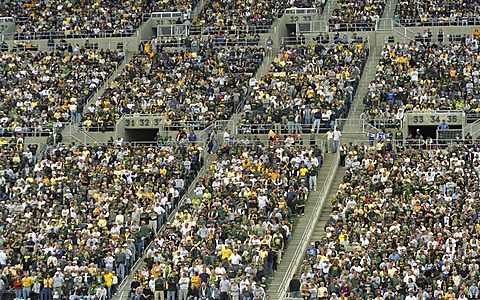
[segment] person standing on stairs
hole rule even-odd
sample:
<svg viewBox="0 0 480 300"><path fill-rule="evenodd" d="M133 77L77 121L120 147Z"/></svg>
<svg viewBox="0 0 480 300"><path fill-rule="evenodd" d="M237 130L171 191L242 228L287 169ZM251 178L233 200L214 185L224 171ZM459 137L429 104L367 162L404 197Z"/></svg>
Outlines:
<svg viewBox="0 0 480 300"><path fill-rule="evenodd" d="M274 42L273 41L271 37L268 37L265 43L266 47L265 55L268 56L266 57L272 56L272 50Z"/></svg>
<svg viewBox="0 0 480 300"><path fill-rule="evenodd" d="M312 168L310 168L308 172L309 178L309 189L315 191L317 190L317 181L318 169L316 166L312 166ZM311 156L316 159L314 156L314 155Z"/></svg>
<svg viewBox="0 0 480 300"><path fill-rule="evenodd" d="M288 291L290 292L290 297L293 298L302 298L300 292L300 285L301 285L300 281L298 277L298 274L294 274L292 279L290 280L289 287Z"/></svg>
<svg viewBox="0 0 480 300"><path fill-rule="evenodd" d="M338 149L340 141L340 138L342 135L341 131L336 127L333 133L333 140L332 153L336 153Z"/></svg>
<svg viewBox="0 0 480 300"><path fill-rule="evenodd" d="M324 135L326 139L325 144L325 153L331 152L333 148L332 144L333 138L333 133L331 129L329 129Z"/></svg>

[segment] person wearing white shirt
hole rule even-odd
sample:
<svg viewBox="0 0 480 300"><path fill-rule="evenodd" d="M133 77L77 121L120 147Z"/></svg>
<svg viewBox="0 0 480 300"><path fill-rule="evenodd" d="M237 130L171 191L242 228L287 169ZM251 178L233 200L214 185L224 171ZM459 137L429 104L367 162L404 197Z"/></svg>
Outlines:
<svg viewBox="0 0 480 300"><path fill-rule="evenodd" d="M333 138L332 153L336 153L340 142L340 138L342 135L341 131L337 128L336 127L333 133Z"/></svg>
<svg viewBox="0 0 480 300"><path fill-rule="evenodd" d="M234 268L235 272L237 272L239 266L242 260L242 258L238 253L237 249L234 249L233 252L228 259L232 264Z"/></svg>
<svg viewBox="0 0 480 300"><path fill-rule="evenodd" d="M187 299L189 283L190 283L190 279L187 277L185 273L183 273L182 276L179 281L179 287L180 285L179 294L179 300L185 300Z"/></svg>

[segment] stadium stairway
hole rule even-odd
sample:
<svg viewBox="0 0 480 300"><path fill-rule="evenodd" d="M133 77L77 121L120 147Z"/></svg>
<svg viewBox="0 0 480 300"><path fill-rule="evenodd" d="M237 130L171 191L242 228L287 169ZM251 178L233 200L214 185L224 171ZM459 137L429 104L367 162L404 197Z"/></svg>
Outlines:
<svg viewBox="0 0 480 300"><path fill-rule="evenodd" d="M287 272L292 267L291 263L296 258L297 252L297 248L302 247L301 243L305 242L304 236L309 220L314 218L317 202L316 200L321 196L322 188L327 179L330 175L331 168L335 161L335 155L330 153L325 154L323 165L317 177L317 191L312 191L306 204L305 211L305 216L299 218L295 217L294 227L292 233L292 238L286 250L283 255L282 261L279 263L273 279L269 285L267 292L272 300L276 300L280 298L279 289L285 284L284 277L287 276ZM328 211L328 216L331 209L332 208L324 207L320 216L322 221L323 215L323 211Z"/></svg>
<svg viewBox="0 0 480 300"><path fill-rule="evenodd" d="M342 127L342 137L341 144L360 140L364 140L366 136L366 132L360 119L363 111L363 102L366 95L367 95L369 83L375 78L376 68L380 60L381 47L374 47L370 50L370 54L368 58L361 78L347 119Z"/></svg>
<svg viewBox="0 0 480 300"><path fill-rule="evenodd" d="M130 51L126 50L125 51L125 55L124 60L120 63L116 69L108 78L87 101L87 102L84 106L84 112L88 112L88 107L91 103L95 103L109 85L112 81L113 82L122 71L124 67L128 64L133 57L135 53Z"/></svg>
<svg viewBox="0 0 480 300"><path fill-rule="evenodd" d="M391 0L389 1L388 1L385 7L384 12L382 18L387 19L393 19L395 16L395 11L398 1L399 0Z"/></svg>
<svg viewBox="0 0 480 300"><path fill-rule="evenodd" d="M316 225L310 240L312 242L319 240L324 236L324 229L326 224L330 217L332 210L332 201L331 201L338 191L338 187L342 181L345 171L345 167L339 167L336 175L332 183L330 190L326 199L323 205L322 211Z"/></svg>
<svg viewBox="0 0 480 300"><path fill-rule="evenodd" d="M326 2L321 18L326 21L327 21L327 25L329 20L333 12L337 6L337 0L326 0Z"/></svg>

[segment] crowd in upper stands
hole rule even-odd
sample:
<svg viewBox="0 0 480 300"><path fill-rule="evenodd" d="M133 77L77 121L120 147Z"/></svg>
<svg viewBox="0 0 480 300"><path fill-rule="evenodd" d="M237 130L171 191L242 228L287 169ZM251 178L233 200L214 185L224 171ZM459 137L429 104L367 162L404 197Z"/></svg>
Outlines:
<svg viewBox="0 0 480 300"><path fill-rule="evenodd" d="M83 108L87 100L103 83L115 69L124 57L119 52L107 50L95 50L76 45L65 46L61 43L55 52L28 52L0 53L0 82L2 87L0 91L1 102L0 135L10 135L19 133L40 134L47 130L51 131L54 126L62 126L62 122L72 121L77 122L81 121Z"/></svg>
<svg viewBox="0 0 480 300"><path fill-rule="evenodd" d="M234 137L226 131L215 161L209 165L206 175L199 180L194 189L193 197L187 198L176 214L174 220L166 225L166 230L155 239L153 248L147 255L145 268L137 273L131 287L131 295L141 295L147 285L151 285L161 293L181 299L185 296L201 299L220 299L222 293L233 298L250 299L257 295L256 299L264 299L267 279L273 275L292 234L292 217L304 214L305 204L310 190L316 190L316 180L309 180L312 176L316 178L322 160L321 153L318 148L303 147L296 143L274 141L267 143L245 137Z"/></svg>
<svg viewBox="0 0 480 300"><path fill-rule="evenodd" d="M27 146L1 138L0 143L1 151L0 170L0 282L2 293L11 289L18 299L75 299L81 296L95 296L99 299L109 299L119 283L129 272L157 231L175 207L188 186L202 165L201 148L197 144L189 143L182 138L177 141L170 140L154 146L131 146L112 139L108 144L83 146L58 144L50 147L41 158L35 145Z"/></svg>
<svg viewBox="0 0 480 300"><path fill-rule="evenodd" d="M385 6L385 0L365 0L359 1L341 0L337 2L337 8L334 9L329 20L329 26L332 31L370 31L375 30L376 23L382 16Z"/></svg>
<svg viewBox="0 0 480 300"><path fill-rule="evenodd" d="M369 90L365 100L365 113L364 117L370 120L375 119L403 119L403 111L449 110L454 109L468 111L478 111L480 98L476 88L480 79L480 71L478 62L479 46L479 39L467 35L462 41L447 43L441 43L435 42L431 43L417 42L390 44L385 44L381 53L382 57L378 66L375 79L369 85Z"/></svg>
<svg viewBox="0 0 480 300"><path fill-rule="evenodd" d="M245 115L242 120L244 128L254 130L262 124L275 124L275 131L280 130L281 123L288 126L288 133L302 133L304 126L313 129L317 134L321 128L330 128L337 118L346 117L362 71L368 55L368 45L361 42L342 43L336 39L333 44L325 44L286 46L282 48L272 62L269 73L256 82L251 82L252 91L244 107Z"/></svg>
<svg viewBox="0 0 480 300"><path fill-rule="evenodd" d="M321 14L327 0L292 0L279 2L265 1L230 1L216 0L207 2L203 8L202 13L193 20L192 24L194 28L200 29L197 33L209 34L216 35L243 34L251 32L256 33L266 33L273 22L275 18L281 17L287 8L317 8Z"/></svg>
<svg viewBox="0 0 480 300"><path fill-rule="evenodd" d="M175 1L147 1L143 0L111 1L92 1L76 0L65 2L54 0L47 1L9 1L3 2L0 11L0 17L14 17L17 28L15 38L23 40L58 38L83 38L129 36L135 33L135 31L151 12L158 11L179 11L183 13L182 18L190 18L190 13L194 8L197 2Z"/></svg>
<svg viewBox="0 0 480 300"><path fill-rule="evenodd" d="M151 11L151 8L146 1L142 0L112 1L100 1L98 0L90 2L79 0L64 2L56 0L48 1L8 1L2 4L0 11L0 16L5 17L14 17L17 28L17 38L22 39L47 39L51 37L57 38L70 37L72 38L122 36L127 36L133 34L142 21L142 15Z"/></svg>
<svg viewBox="0 0 480 300"><path fill-rule="evenodd" d="M464 1L424 1L402 0L397 3L395 11L395 18L400 20L401 23L406 26L411 25L439 26L446 25L477 25L480 21L477 16L480 6L478 2L470 0Z"/></svg>
<svg viewBox="0 0 480 300"><path fill-rule="evenodd" d="M186 51L182 50L163 51L155 38L151 43L146 43L144 51L137 53L128 65L123 69L121 73L109 86L96 103L87 108L84 124L87 128L96 124L113 123L120 115L139 113L162 114L167 117L165 125L168 129L195 123L196 128L202 127L216 120L228 119L231 115L245 93L248 81L255 73L263 58L263 49L247 47L210 48L192 44Z"/></svg>
<svg viewBox="0 0 480 300"><path fill-rule="evenodd" d="M307 299L314 293L323 298L348 299L471 299L479 297L478 272L478 191L480 150L477 144L461 145L445 148L423 150L405 148L398 150L376 145L350 145L342 146L346 169L345 175L332 202L331 214L325 226L324 237L314 237L314 242L308 247L304 263L300 268L299 275L290 286L294 295Z"/></svg>

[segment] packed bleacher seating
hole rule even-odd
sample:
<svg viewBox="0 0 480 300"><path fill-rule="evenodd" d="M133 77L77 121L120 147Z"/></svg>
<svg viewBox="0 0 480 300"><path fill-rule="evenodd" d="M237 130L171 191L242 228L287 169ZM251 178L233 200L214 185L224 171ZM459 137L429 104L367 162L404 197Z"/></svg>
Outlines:
<svg viewBox="0 0 480 300"><path fill-rule="evenodd" d="M276 2L268 1L251 2L233 1L224 1L217 0L207 2L202 11L202 13L193 20L191 32L195 34L209 34L217 36L221 35L225 36L232 35L267 33L274 20L283 16L286 8L317 8L319 12L323 11L326 1L324 0L305 0Z"/></svg>
<svg viewBox="0 0 480 300"><path fill-rule="evenodd" d="M88 3L84 1L72 1L65 3L57 0L32 2L24 1L7 1L0 8L0 17L14 17L17 28L14 38L20 40L75 38L124 37L133 35L142 22L150 17L151 12L159 11L182 12L180 19L188 19L197 2L197 1L186 2L182 0L176 1L147 1L143 0L111 1L102 1L96 0Z"/></svg>
<svg viewBox="0 0 480 300"><path fill-rule="evenodd" d="M339 0L337 3L337 8L334 9L329 20L329 27L331 31L371 31L375 30L376 23L382 16L385 6L385 0L364 0L360 1L344 0Z"/></svg>
<svg viewBox="0 0 480 300"><path fill-rule="evenodd" d="M465 25L478 25L480 21L478 17L478 12L480 8L480 4L476 1L442 1L438 0L434 1L424 1L402 0L397 3L395 11L395 18L399 20L403 26L445 26L452 25L456 26Z"/></svg>
<svg viewBox="0 0 480 300"><path fill-rule="evenodd" d="M133 34L142 21L142 15L150 12L152 8L147 1L141 0L113 1L76 1L64 2L56 0L49 1L6 1L1 7L0 12L0 16L5 17L14 17L17 29L16 39L22 39L33 40L31 39L65 38L112 37L125 36L129 36Z"/></svg>
<svg viewBox="0 0 480 300"><path fill-rule="evenodd" d="M237 296L241 293L254 293L256 288L265 294L267 278L273 275L291 236L293 217L302 215L309 191L316 189L316 177L322 157L317 148L303 147L297 144L271 142L267 143L245 137L234 138L227 134L218 152L218 158L209 165L207 174L200 179L194 190L194 197L186 199L176 214L173 222L167 223L165 231L154 240L155 245L145 258L146 268L138 273L131 287L131 295L141 294L149 278L153 278L161 293L181 299L187 293L199 298L217 299L210 293L218 293L217 287L222 291L224 284L239 287L229 291L229 295ZM315 180L308 180L313 176Z"/></svg>
<svg viewBox="0 0 480 300"><path fill-rule="evenodd" d="M468 36L461 41L450 43L431 43L417 42L390 44L385 44L380 62L377 68L376 78L368 86L369 91L364 102L365 106L364 117L371 122L390 122L394 124L394 120L402 120L404 112L410 110L417 111L440 110L463 110L467 112L478 112L479 95L475 87L478 83L480 71L476 62L479 51L478 39Z"/></svg>
<svg viewBox="0 0 480 300"><path fill-rule="evenodd" d="M76 146L59 144L48 149L43 157L39 157L35 146L26 146L1 138L0 143L1 150L0 191L1 204L0 213L0 281L2 292L13 293L20 299L73 299L90 296L94 299L109 299L121 281L129 272L157 231L175 207L203 163L202 150L198 144L172 141L153 146L136 146L124 144L119 141L112 141L105 145Z"/></svg>
<svg viewBox="0 0 480 300"><path fill-rule="evenodd" d="M478 199L478 162L480 155L478 145L457 146L427 150L408 149L395 152L384 147L351 144L343 146L347 170L335 196L331 199L333 208L325 227L325 235L314 242L307 249L304 263L299 271L301 284L300 291L292 291L302 297L310 294L309 288L322 297L385 299L468 299L479 297L477 281L478 260L476 232L478 225L476 206Z"/></svg>
<svg viewBox="0 0 480 300"><path fill-rule="evenodd" d="M152 114L164 114L167 118L165 125L167 129L176 130L183 128L189 124L197 129L201 129L216 120L223 120L229 118L246 92L248 80L253 76L262 62L264 49L260 48L244 47L233 47L223 48L203 47L199 44L193 45L185 51L179 50L163 51L155 40L145 45L145 51L136 54L118 77L109 86L96 103L88 107L85 118L84 126L88 128L104 124L114 124L118 117L125 114L143 113Z"/></svg>
<svg viewBox="0 0 480 300"><path fill-rule="evenodd" d="M60 48L53 52L28 52L0 53L1 83L0 96L2 100L1 105L0 135L7 136L20 133L31 135L37 135L52 131L53 126L61 126L63 122L73 121L80 122L82 117L82 111L87 99L96 91L111 74L123 59L121 53L108 50L93 50L75 45L64 48Z"/></svg>
<svg viewBox="0 0 480 300"><path fill-rule="evenodd" d="M251 82L252 91L244 106L243 128L254 132L273 129L278 132L283 124L287 126L287 133L301 133L306 129L314 129L317 134L321 130L330 128L337 118L345 117L348 113L361 74L368 55L368 44L360 42L355 42L344 44L337 41L332 44L284 46L273 60L269 73L256 82Z"/></svg>

